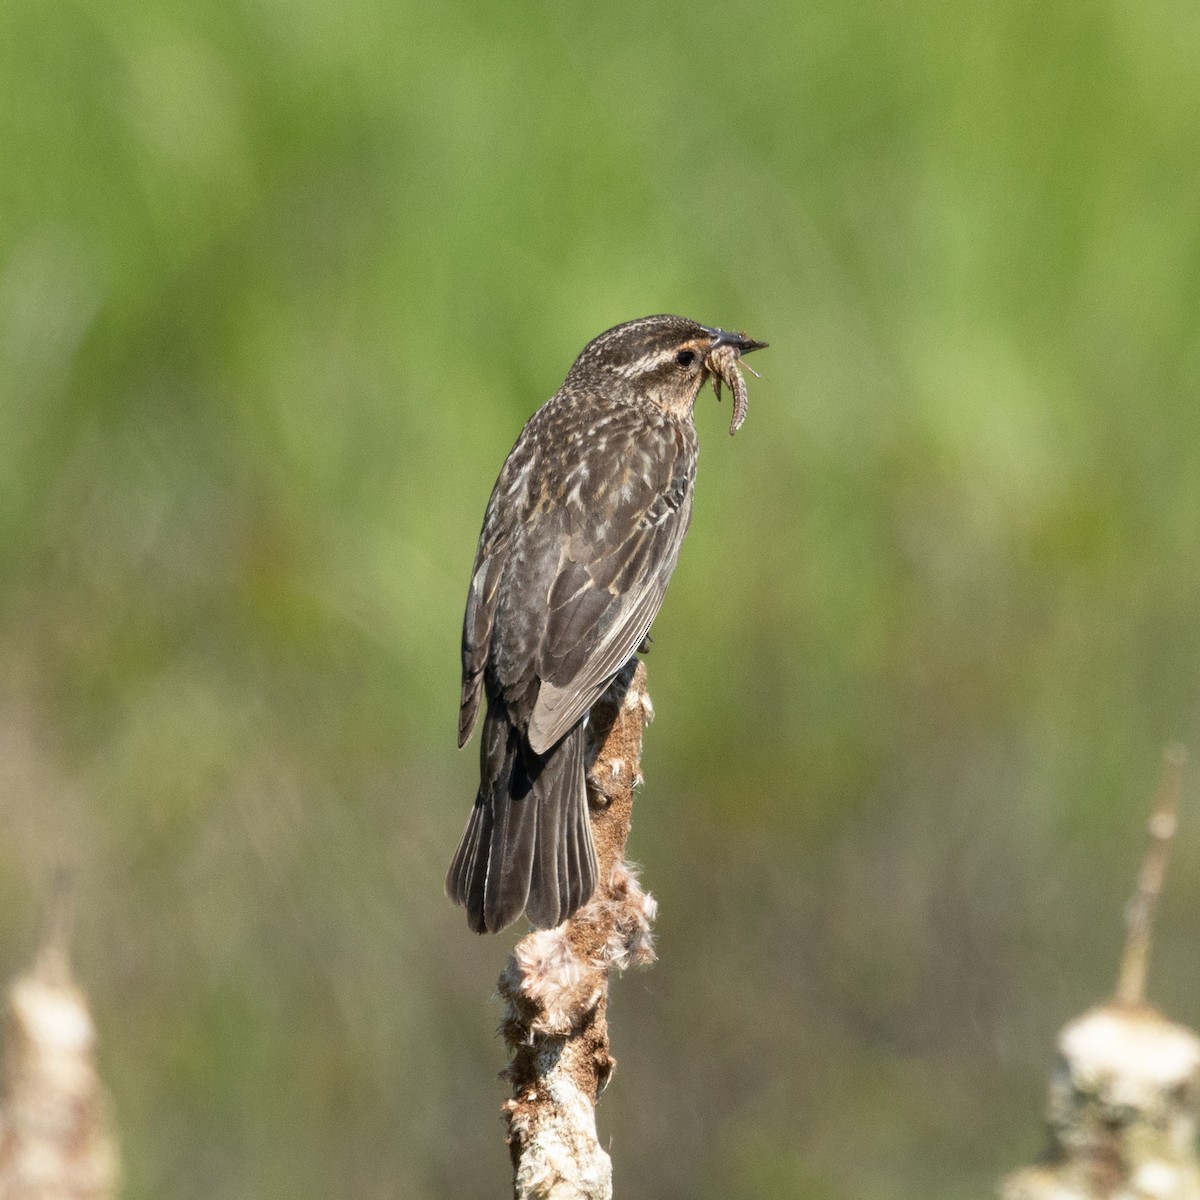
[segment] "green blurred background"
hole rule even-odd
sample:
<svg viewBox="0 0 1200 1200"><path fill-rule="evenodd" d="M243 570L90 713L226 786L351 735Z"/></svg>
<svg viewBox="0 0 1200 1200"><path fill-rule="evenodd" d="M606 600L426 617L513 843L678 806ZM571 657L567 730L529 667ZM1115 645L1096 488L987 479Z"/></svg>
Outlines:
<svg viewBox="0 0 1200 1200"><path fill-rule="evenodd" d="M72 862L78 879L77 967L93 998L123 1142L129 1198L480 1197L506 1194L494 983L513 937L475 939L441 885L472 799L477 751L455 752L459 621L480 518L503 454L589 337L622 319L671 310L770 340L739 436L708 393L697 408L703 454L693 527L649 656L655 707L631 851L660 902L660 964L616 983L611 1014L620 1068L598 1114L622 1198L976 1197L1039 1149L1042 1090L1056 1029L1110 990L1161 746L1176 737L1200 747L1200 8L1188 0L791 3L417 6L400 0L10 1L0 18L0 970L13 975L32 955L51 867ZM1200 814L1187 814L1160 919L1150 993L1174 1018L1200 1026Z"/></svg>

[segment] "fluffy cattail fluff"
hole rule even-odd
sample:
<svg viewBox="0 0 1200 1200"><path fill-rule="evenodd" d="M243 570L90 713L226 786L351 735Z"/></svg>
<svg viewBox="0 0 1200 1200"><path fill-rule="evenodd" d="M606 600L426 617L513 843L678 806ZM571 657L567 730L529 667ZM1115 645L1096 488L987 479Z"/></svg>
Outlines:
<svg viewBox="0 0 1200 1200"><path fill-rule="evenodd" d="M0 1200L106 1200L116 1194L118 1177L117 1147L111 1129L108 1098L95 1064L95 1029L85 995L72 979L63 946L52 944L42 949L31 972L17 980L10 989L3 1047L3 1091L0 1095Z"/></svg>
<svg viewBox="0 0 1200 1200"><path fill-rule="evenodd" d="M1133 1007L1111 1004L1092 1010L1066 1025L1059 1038L1060 1061L1050 1080L1046 1119L1051 1143L1041 1164L1011 1175L1002 1186L1002 1200L1200 1200L1200 1167L1196 1157L1197 1107L1200 1096L1200 1039L1189 1029L1171 1022L1146 1004Z"/></svg>

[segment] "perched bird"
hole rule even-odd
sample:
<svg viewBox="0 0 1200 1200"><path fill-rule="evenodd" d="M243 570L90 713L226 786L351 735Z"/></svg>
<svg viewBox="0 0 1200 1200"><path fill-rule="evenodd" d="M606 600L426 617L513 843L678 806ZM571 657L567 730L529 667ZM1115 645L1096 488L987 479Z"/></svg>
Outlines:
<svg viewBox="0 0 1200 1200"><path fill-rule="evenodd" d="M479 791L446 882L448 895L465 909L475 932L498 932L525 913L536 928L554 928L589 900L596 884L597 864L588 815L585 779L586 726L589 710L642 644L661 604L690 520L698 448L692 406L710 377L719 398L722 380L735 392L732 434L746 414L746 393L737 358L766 344L680 317L660 314L625 323L602 333L582 350L557 393L528 420L501 471L488 504L472 572L463 626L459 746L468 740L476 723L481 695L486 697Z"/></svg>

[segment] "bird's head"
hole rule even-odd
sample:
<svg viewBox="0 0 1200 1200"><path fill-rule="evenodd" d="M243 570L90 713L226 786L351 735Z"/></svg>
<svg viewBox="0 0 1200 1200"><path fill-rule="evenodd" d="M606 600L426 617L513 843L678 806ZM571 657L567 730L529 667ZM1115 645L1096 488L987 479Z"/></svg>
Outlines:
<svg viewBox="0 0 1200 1200"><path fill-rule="evenodd" d="M638 402L649 402L677 415L689 414L701 388L711 376L720 396L719 383L722 379L733 388L739 404L744 411L744 385L735 365L741 356L766 346L742 333L730 332L673 315L656 315L620 324L595 337L580 353L567 377L566 385L587 388L603 387L608 395L613 392ZM735 427L741 420L735 411Z"/></svg>

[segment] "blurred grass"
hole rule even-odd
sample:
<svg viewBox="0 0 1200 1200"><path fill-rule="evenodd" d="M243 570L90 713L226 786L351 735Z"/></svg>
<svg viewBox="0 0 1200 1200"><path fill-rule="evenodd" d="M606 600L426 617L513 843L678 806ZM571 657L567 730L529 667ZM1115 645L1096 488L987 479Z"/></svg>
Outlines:
<svg viewBox="0 0 1200 1200"><path fill-rule="evenodd" d="M489 995L507 943L475 940L441 896L441 876L471 801L474 751L453 752L459 614L480 515L505 450L590 336L618 320L666 309L769 339L739 438L707 398L698 414L704 448L694 526L649 658L656 708L634 850L662 904L660 965L618 986L614 1019L621 1070L601 1109L623 1196L967 1197L1033 1151L1052 1031L1113 984L1120 923L1162 743L1198 740L1200 435L1197 10L1191 4L871 3L460 6L255 2L36 5L19 0L0 10L0 771L0 960L12 972L29 956L48 867L66 857L80 872L80 967L97 1004L132 1196L493 1195L506 1174ZM1178 1019L1197 1024L1194 939L1200 835L1186 819L1161 920L1151 992Z"/></svg>

